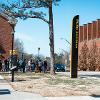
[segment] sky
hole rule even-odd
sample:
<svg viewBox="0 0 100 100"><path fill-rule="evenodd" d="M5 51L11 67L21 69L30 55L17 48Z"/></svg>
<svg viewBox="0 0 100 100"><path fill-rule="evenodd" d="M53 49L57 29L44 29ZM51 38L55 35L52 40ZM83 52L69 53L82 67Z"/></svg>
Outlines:
<svg viewBox="0 0 100 100"><path fill-rule="evenodd" d="M80 17L80 25L86 24L90 22L94 21L98 19L100 19L100 0L62 0L59 2L59 6L53 6L53 10L54 26L54 39L55 49L55 53L59 53L65 51L70 51L70 46L66 41L67 39L70 43L71 39L71 25L72 19L75 15L79 15ZM24 51L30 54L32 54L37 55L38 51L38 47L40 47L40 54L41 54L45 56L50 56L49 38L49 31L48 24L42 21L43 20L35 19L29 19L25 20L18 20L18 22L15 28L15 38L19 38L24 44ZM61 39L62 38L64 39Z"/></svg>

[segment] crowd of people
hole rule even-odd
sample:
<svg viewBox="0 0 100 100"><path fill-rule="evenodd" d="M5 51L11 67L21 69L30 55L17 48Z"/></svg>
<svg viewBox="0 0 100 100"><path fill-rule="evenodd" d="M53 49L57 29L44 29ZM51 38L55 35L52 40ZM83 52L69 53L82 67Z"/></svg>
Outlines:
<svg viewBox="0 0 100 100"><path fill-rule="evenodd" d="M44 72L44 74L47 70L47 61L45 59L44 61L40 60L35 61L33 60L29 60L28 63L28 65L26 69L29 71L42 72Z"/></svg>
<svg viewBox="0 0 100 100"><path fill-rule="evenodd" d="M28 61L25 59L21 60L23 59L19 59L16 61L16 65L12 65L15 66L16 66L16 71L19 71L25 73L27 71L34 72L32 71L37 72L41 72L45 73L47 70L47 61L46 60L42 61L44 60L36 60L36 61L32 59L28 60ZM1 61L3 60L0 60L0 71L4 71L5 72L10 71L10 69L12 66L11 65L11 61L8 59L4 59L6 60Z"/></svg>

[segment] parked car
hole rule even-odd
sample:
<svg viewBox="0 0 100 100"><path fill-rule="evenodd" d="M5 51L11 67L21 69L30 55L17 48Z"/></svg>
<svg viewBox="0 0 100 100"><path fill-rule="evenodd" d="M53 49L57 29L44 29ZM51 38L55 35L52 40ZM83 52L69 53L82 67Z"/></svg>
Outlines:
<svg viewBox="0 0 100 100"><path fill-rule="evenodd" d="M63 64L56 64L54 65L55 71L60 72L65 72L65 65Z"/></svg>

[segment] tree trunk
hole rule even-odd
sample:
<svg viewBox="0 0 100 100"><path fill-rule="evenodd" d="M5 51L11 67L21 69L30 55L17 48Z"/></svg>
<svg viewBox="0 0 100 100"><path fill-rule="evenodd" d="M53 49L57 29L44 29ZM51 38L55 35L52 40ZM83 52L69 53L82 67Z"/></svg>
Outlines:
<svg viewBox="0 0 100 100"><path fill-rule="evenodd" d="M50 1L49 12L49 32L50 46L50 56L51 60L50 65L50 74L53 75L55 74L54 67L54 36L53 23L53 19L52 6L52 0Z"/></svg>

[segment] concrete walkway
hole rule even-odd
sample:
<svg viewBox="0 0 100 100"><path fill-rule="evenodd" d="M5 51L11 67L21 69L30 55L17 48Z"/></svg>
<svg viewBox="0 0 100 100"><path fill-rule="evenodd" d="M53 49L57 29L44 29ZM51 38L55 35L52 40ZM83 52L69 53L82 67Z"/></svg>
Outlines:
<svg viewBox="0 0 100 100"><path fill-rule="evenodd" d="M46 97L47 100L100 100L100 97L94 97L96 98L89 96L69 96L65 97Z"/></svg>
<svg viewBox="0 0 100 100"><path fill-rule="evenodd" d="M19 92L14 90L9 84L6 80L5 81L1 75L0 76L0 100L100 100L100 95L99 97L85 96L74 96L60 97L42 97L41 95L33 93L23 92Z"/></svg>
<svg viewBox="0 0 100 100"><path fill-rule="evenodd" d="M25 92L19 92L14 90L9 84L6 80L5 81L1 75L0 76L0 100L47 100L47 99L38 94Z"/></svg>

